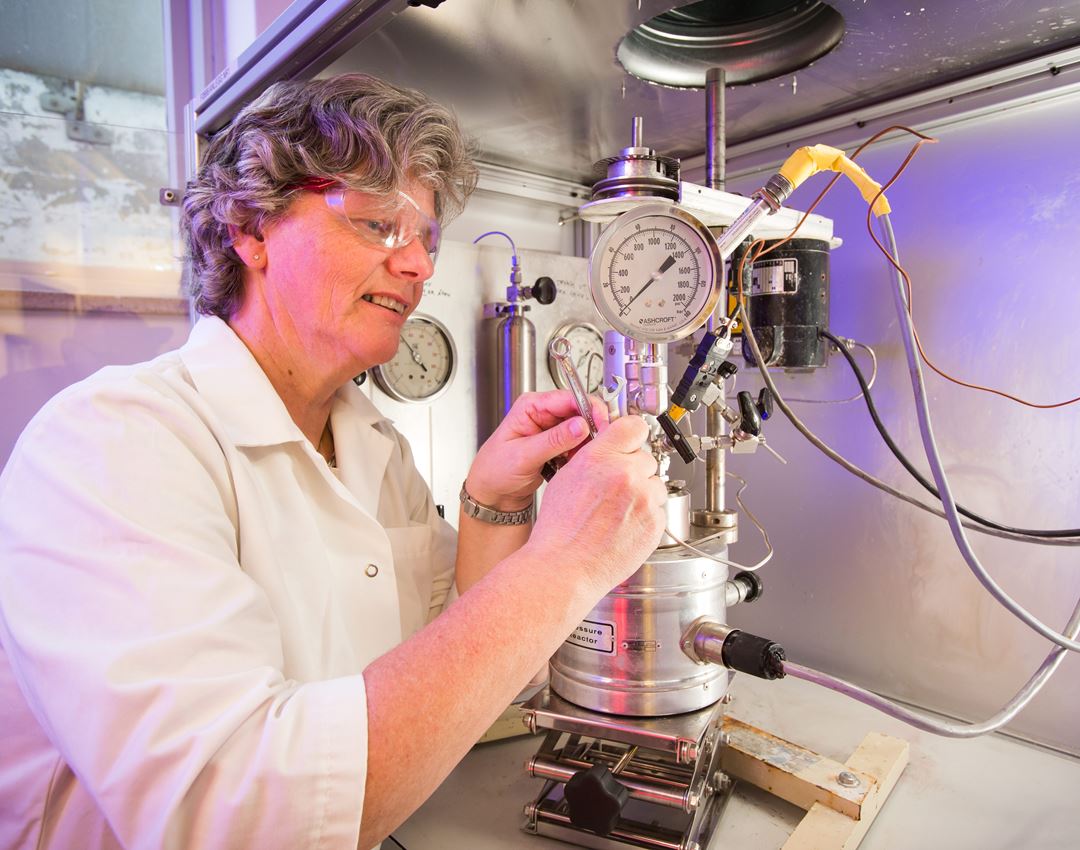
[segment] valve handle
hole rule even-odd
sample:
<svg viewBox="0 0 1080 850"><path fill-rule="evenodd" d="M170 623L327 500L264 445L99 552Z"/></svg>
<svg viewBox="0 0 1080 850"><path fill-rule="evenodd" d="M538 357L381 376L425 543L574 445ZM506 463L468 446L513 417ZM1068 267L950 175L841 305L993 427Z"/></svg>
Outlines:
<svg viewBox="0 0 1080 850"><path fill-rule="evenodd" d="M553 278L544 276L537 279L531 288L531 293L540 305L549 305L555 301L557 293L557 288Z"/></svg>
<svg viewBox="0 0 1080 850"><path fill-rule="evenodd" d="M618 824L622 809L629 798L629 790L617 780L606 765L596 764L586 770L579 770L565 783L564 796L568 806L570 819L574 826L607 836Z"/></svg>
<svg viewBox="0 0 1080 850"><path fill-rule="evenodd" d="M772 393L768 387L763 387L759 393L756 406L763 421L767 421L772 416L774 409L774 398Z"/></svg>
<svg viewBox="0 0 1080 850"><path fill-rule="evenodd" d="M760 436L762 428L762 417L754 401L752 394L748 391L740 391L737 395L739 410L742 418L739 427L743 432L751 436Z"/></svg>

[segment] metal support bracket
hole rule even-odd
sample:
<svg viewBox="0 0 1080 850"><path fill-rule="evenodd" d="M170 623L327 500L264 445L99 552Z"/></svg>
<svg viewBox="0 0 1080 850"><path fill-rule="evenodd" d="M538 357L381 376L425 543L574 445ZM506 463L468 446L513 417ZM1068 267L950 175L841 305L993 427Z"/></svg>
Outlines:
<svg viewBox="0 0 1080 850"><path fill-rule="evenodd" d="M84 107L85 93L83 83L75 82L73 91L64 90L47 92L40 96L39 102L43 110L64 115L67 135L71 140L98 145L111 145L113 141L112 133L107 129L86 120Z"/></svg>

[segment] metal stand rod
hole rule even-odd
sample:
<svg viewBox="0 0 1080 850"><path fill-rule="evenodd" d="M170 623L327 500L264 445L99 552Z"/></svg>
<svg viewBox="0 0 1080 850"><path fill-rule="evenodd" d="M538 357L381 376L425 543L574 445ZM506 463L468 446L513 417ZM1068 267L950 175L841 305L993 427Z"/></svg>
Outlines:
<svg viewBox="0 0 1080 850"><path fill-rule="evenodd" d="M706 184L710 189L724 190L726 181L725 88L725 72L723 68L710 68L706 75L706 109L707 131ZM706 451L705 509L708 514L724 511L725 457L722 448ZM722 394L717 403L706 408L706 434L713 439L725 434L726 425L719 411L725 401ZM722 297L717 308L717 315L726 314L728 298ZM716 317L709 317L709 331L714 330Z"/></svg>
<svg viewBox="0 0 1080 850"><path fill-rule="evenodd" d="M648 850L686 850L686 844L681 833L650 824L623 821L605 837L580 830L573 826L568 815L554 809L547 800L538 805L530 806L525 814L536 822L538 834L551 836L557 839L593 848L612 848L626 846Z"/></svg>
<svg viewBox="0 0 1080 850"><path fill-rule="evenodd" d="M726 140L725 117L725 70L717 67L708 70L706 76L706 117L707 135L706 184L710 189L724 190L726 182Z"/></svg>
<svg viewBox="0 0 1080 850"><path fill-rule="evenodd" d="M637 799L692 813L695 807L691 804L690 788L686 784L668 783L663 784L623 771L618 776L618 781L628 789L631 799ZM526 766L529 776L565 782L569 781L578 771L589 769L592 765L588 762L563 758L559 759L544 757L538 754L531 759Z"/></svg>

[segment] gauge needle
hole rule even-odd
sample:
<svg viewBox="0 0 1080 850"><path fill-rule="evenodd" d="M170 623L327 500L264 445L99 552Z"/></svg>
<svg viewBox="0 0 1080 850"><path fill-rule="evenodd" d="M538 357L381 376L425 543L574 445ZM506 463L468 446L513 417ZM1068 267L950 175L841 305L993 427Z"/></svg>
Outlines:
<svg viewBox="0 0 1080 850"><path fill-rule="evenodd" d="M412 347L404 337L403 335L400 335L401 342L409 349L412 359L424 372L428 371L416 349Z"/></svg>
<svg viewBox="0 0 1080 850"><path fill-rule="evenodd" d="M630 300L620 311L620 315L625 315L629 310L630 305L650 286L660 278L675 262L675 258L669 255L656 272L651 275L649 279L644 285Z"/></svg>

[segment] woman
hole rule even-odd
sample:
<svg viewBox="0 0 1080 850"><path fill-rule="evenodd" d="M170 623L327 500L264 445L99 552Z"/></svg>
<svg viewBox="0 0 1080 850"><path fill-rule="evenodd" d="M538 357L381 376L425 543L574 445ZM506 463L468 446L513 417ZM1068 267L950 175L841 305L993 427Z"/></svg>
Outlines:
<svg viewBox="0 0 1080 850"><path fill-rule="evenodd" d="M23 433L0 482L0 847L372 847L421 804L601 596L636 569L662 535L664 489L642 444L646 425L634 416L606 425L552 480L534 527L528 515L544 461L578 447L587 432L567 393L525 395L479 453L464 484L458 541L438 515L404 441L349 379L394 355L403 322L417 306L438 247L439 223L463 205L476 173L451 115L422 96L361 75L273 86L214 139L185 198L182 226L191 261L191 297L201 317L186 345L147 364L107 369L53 398ZM461 597L443 611L453 584Z"/></svg>

